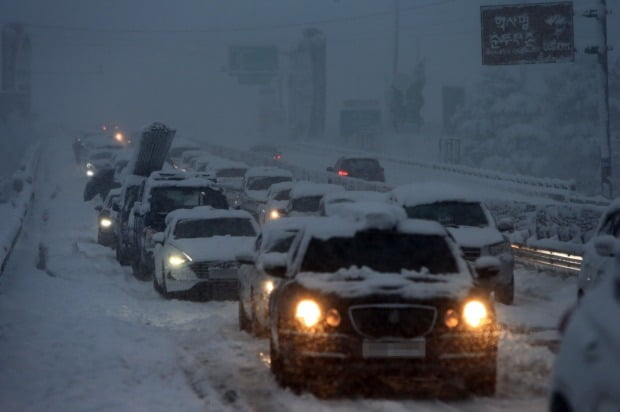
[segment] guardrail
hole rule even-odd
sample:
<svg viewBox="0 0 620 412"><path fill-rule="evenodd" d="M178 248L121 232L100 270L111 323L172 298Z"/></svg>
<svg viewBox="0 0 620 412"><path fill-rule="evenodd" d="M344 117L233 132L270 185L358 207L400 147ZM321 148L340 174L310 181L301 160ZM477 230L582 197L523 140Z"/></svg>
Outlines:
<svg viewBox="0 0 620 412"><path fill-rule="evenodd" d="M3 219L0 228L0 275L4 270L5 266L21 233L23 223L28 213L31 204L34 198L33 182L36 176L40 151L40 146L36 144L29 148L25 155L19 168L12 176L11 183L7 189L9 192L6 196L5 202L0 204L0 215Z"/></svg>
<svg viewBox="0 0 620 412"><path fill-rule="evenodd" d="M298 143L281 145L293 149L303 149L334 153L345 155L360 155L371 156L383 161L402 164L414 167L442 171L468 177L472 177L493 183L501 183L502 187L509 186L514 190L523 193L547 198L560 202L573 203L581 205L604 206L609 205L609 200L602 197L593 197L581 195L575 191L574 181L551 178L539 178L531 176L515 175L502 172L465 166L434 162L428 162L408 159L396 156L366 152L359 150L355 150L334 146L318 146L308 143Z"/></svg>
<svg viewBox="0 0 620 412"><path fill-rule="evenodd" d="M529 267L546 270L550 270L571 275L577 275L580 269L582 260L582 256L555 250L542 249L513 243L512 246L513 256L517 262Z"/></svg>

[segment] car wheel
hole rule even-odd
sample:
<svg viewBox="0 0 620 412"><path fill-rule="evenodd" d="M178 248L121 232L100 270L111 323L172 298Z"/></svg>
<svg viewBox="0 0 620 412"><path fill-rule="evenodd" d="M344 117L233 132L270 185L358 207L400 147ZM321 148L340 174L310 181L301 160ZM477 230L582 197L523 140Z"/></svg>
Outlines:
<svg viewBox="0 0 620 412"><path fill-rule="evenodd" d="M119 263L123 266L128 266L130 263L130 261L123 249L121 243L117 239L116 252L116 257Z"/></svg>
<svg viewBox="0 0 620 412"><path fill-rule="evenodd" d="M495 289L495 296L497 301L503 304L508 305L512 305L514 301L514 275L509 284L500 286Z"/></svg>
<svg viewBox="0 0 620 412"><path fill-rule="evenodd" d="M264 337L267 335L267 331L260 324L258 320L258 318L256 314L257 313L254 296L252 294L251 299L252 312L251 321L251 330L253 335L257 337Z"/></svg>
<svg viewBox="0 0 620 412"><path fill-rule="evenodd" d="M550 412L572 412L572 409L569 404L564 397L560 394L556 393L557 394L554 394L551 401L550 408L549 407Z"/></svg>
<svg viewBox="0 0 620 412"><path fill-rule="evenodd" d="M251 328L251 321L248 317L243 306L242 299L238 299L238 310L239 330L249 332Z"/></svg>

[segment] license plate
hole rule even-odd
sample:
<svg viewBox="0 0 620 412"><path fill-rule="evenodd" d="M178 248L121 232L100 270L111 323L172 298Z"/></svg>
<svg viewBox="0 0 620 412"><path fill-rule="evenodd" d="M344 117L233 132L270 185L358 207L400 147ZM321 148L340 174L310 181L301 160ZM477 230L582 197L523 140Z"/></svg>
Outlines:
<svg viewBox="0 0 620 412"><path fill-rule="evenodd" d="M426 355L426 343L424 338L423 338L404 341L371 341L367 340L363 341L362 354L364 358L424 358Z"/></svg>
<svg viewBox="0 0 620 412"><path fill-rule="evenodd" d="M235 268L225 268L223 269L213 269L209 270L209 278L212 279L237 279L238 277L237 269Z"/></svg>

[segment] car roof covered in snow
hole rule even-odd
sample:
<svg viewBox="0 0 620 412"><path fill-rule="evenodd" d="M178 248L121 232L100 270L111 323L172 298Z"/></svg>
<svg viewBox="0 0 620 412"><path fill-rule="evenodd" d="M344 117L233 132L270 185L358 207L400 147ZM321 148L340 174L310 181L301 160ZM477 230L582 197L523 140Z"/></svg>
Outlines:
<svg viewBox="0 0 620 412"><path fill-rule="evenodd" d="M377 225L383 227L393 227L399 222L407 218L405 211L402 207L383 202L369 201L362 201L358 202L346 202L337 204L330 206L330 216L334 216L352 221L365 222L369 225Z"/></svg>
<svg viewBox="0 0 620 412"><path fill-rule="evenodd" d="M289 171L281 168L273 167L252 167L247 170L245 174L245 178L252 177L266 177L279 176L292 177L292 173Z"/></svg>
<svg viewBox="0 0 620 412"><path fill-rule="evenodd" d="M336 184L318 183L303 181L298 181L293 184L290 195L290 199L295 199L303 197L314 196L322 196L328 193L341 192L345 190L343 186L337 185Z"/></svg>
<svg viewBox="0 0 620 412"><path fill-rule="evenodd" d="M444 183L432 182L427 182L423 183L416 183L397 187L389 193L389 199L403 206L409 206L448 201L481 202L480 198L475 194L458 186Z"/></svg>
<svg viewBox="0 0 620 412"><path fill-rule="evenodd" d="M209 206L201 206L190 209L178 209L171 212L166 216L166 225L175 224L179 221L184 220L206 220L210 219L233 218L248 219L254 221L253 217L246 211L242 210L216 209Z"/></svg>
<svg viewBox="0 0 620 412"><path fill-rule="evenodd" d="M336 192L329 193L324 196L322 200L324 204L345 202L348 201L354 202L361 201L387 201L387 196L385 192L380 192L365 190L350 190L352 191Z"/></svg>
<svg viewBox="0 0 620 412"><path fill-rule="evenodd" d="M275 193L283 191L289 190L293 187L293 182L291 181L284 181L286 182L281 182L271 185L268 190L268 193Z"/></svg>

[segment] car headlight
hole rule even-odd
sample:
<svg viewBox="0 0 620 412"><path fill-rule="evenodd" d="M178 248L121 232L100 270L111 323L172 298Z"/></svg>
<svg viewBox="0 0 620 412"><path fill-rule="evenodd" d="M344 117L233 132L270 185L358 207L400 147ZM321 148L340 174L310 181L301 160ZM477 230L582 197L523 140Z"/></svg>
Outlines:
<svg viewBox="0 0 620 412"><path fill-rule="evenodd" d="M275 286L273 281L272 280L268 280L264 282L263 287L266 294L271 294L274 289Z"/></svg>
<svg viewBox="0 0 620 412"><path fill-rule="evenodd" d="M104 217L100 219L100 226L103 228L108 228L112 226L112 220Z"/></svg>
<svg viewBox="0 0 620 412"><path fill-rule="evenodd" d="M280 212L276 209L272 209L269 214L269 218L273 220L279 219L281 216L280 217Z"/></svg>
<svg viewBox="0 0 620 412"><path fill-rule="evenodd" d="M463 309L463 317L466 323L470 326L475 328L480 326L484 324L488 317L488 312L485 304L477 300L473 300L466 303Z"/></svg>
<svg viewBox="0 0 620 412"><path fill-rule="evenodd" d="M87 163L86 164L86 168L89 169L94 169L94 165L90 162L89 162Z"/></svg>
<svg viewBox="0 0 620 412"><path fill-rule="evenodd" d="M169 264L174 267L178 267L187 262L187 260L184 256L175 254L170 256L169 255L168 262Z"/></svg>
<svg viewBox="0 0 620 412"><path fill-rule="evenodd" d="M320 321L321 317L321 311L320 307L317 302L308 299L300 301L297 305L295 313L295 318L304 326L309 328L314 326Z"/></svg>
<svg viewBox="0 0 620 412"><path fill-rule="evenodd" d="M496 256L507 253L511 253L511 244L508 242L505 241L491 245L488 247L489 253L490 255L495 256Z"/></svg>
<svg viewBox="0 0 620 412"><path fill-rule="evenodd" d="M93 177L95 174L94 170L90 169L89 168L86 172L86 175L89 177Z"/></svg>

